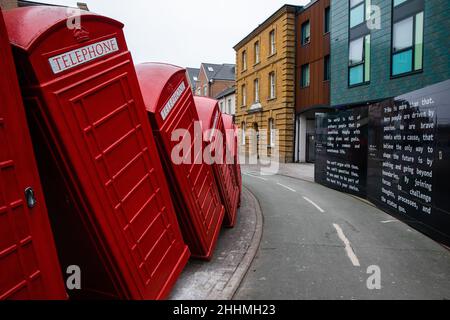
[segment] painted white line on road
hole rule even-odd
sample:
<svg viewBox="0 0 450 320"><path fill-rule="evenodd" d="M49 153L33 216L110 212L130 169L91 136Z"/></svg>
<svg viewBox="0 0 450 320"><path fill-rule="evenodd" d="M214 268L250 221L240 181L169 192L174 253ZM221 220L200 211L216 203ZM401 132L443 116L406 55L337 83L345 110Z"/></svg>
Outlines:
<svg viewBox="0 0 450 320"><path fill-rule="evenodd" d="M283 184L279 183L276 184L282 187L295 193L297 192L297 191Z"/></svg>
<svg viewBox="0 0 450 320"><path fill-rule="evenodd" d="M267 179L253 175L246 173L244 173L244 175L258 179L265 181L268 181L268 179Z"/></svg>
<svg viewBox="0 0 450 320"><path fill-rule="evenodd" d="M341 227L337 224L333 224L333 225L337 232L339 237L342 241L344 243L346 252L352 263L355 267L360 267L360 263L356 255L353 250L350 242L345 235Z"/></svg>
<svg viewBox="0 0 450 320"><path fill-rule="evenodd" d="M381 223L386 224L396 222L398 222L398 220L387 220L385 221L381 221Z"/></svg>
<svg viewBox="0 0 450 320"><path fill-rule="evenodd" d="M304 199L305 200L311 204L315 207L322 213L326 212L319 206L314 202L308 198L307 197L303 197Z"/></svg>

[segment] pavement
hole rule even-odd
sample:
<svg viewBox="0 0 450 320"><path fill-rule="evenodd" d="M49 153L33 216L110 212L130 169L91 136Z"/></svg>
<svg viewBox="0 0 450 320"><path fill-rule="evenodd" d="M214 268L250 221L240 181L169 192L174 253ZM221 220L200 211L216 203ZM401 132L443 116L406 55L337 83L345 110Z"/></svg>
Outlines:
<svg viewBox="0 0 450 320"><path fill-rule="evenodd" d="M264 217L264 230L259 250L248 272L233 299L252 300L266 299L271 300L285 299L290 300L342 300L379 299L383 300L418 299L432 299L437 300L450 299L450 252L439 244L400 221L371 205L356 198L324 187L304 179L292 178L282 174L270 176L262 175L253 167L244 167L244 185L258 198ZM303 171L308 169L305 166L297 176L305 175Z"/></svg>
<svg viewBox="0 0 450 320"><path fill-rule="evenodd" d="M278 175L285 176L307 181L314 182L315 180L315 164L305 163L300 164L296 163L280 163L275 166L277 169L276 174ZM271 175L270 170L272 169L268 166L252 165L242 165L242 170L248 172L262 173L264 175L268 174Z"/></svg>
<svg viewBox="0 0 450 320"><path fill-rule="evenodd" d="M232 229L223 229L220 234L213 259L209 262L194 260L190 261L180 277L169 299L172 300L231 300L248 270L258 249L261 239L263 223L261 210L258 202L248 189L244 188L242 194L241 203L241 207L238 212L236 227Z"/></svg>

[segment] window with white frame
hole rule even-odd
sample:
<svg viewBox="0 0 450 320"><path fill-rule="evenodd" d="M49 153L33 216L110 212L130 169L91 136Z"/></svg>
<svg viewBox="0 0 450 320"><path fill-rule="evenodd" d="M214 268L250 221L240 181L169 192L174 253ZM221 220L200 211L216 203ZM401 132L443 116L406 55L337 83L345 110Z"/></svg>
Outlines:
<svg viewBox="0 0 450 320"><path fill-rule="evenodd" d="M270 99L275 99L276 97L276 83L275 72L271 72L269 75L269 86L270 95L269 93Z"/></svg>
<svg viewBox="0 0 450 320"><path fill-rule="evenodd" d="M254 82L254 102L257 103L260 101L259 94L259 79L255 79Z"/></svg>
<svg viewBox="0 0 450 320"><path fill-rule="evenodd" d="M227 109L225 113L229 114L230 116L232 113L232 102L231 98L228 98L227 103Z"/></svg>
<svg viewBox="0 0 450 320"><path fill-rule="evenodd" d="M245 122L242 122L241 125L241 143L244 147L246 144L246 126Z"/></svg>
<svg viewBox="0 0 450 320"><path fill-rule="evenodd" d="M255 41L254 48L254 60L255 64L259 63L260 61L260 45L258 40L256 43Z"/></svg>
<svg viewBox="0 0 450 320"><path fill-rule="evenodd" d="M272 30L269 35L270 49L270 55L271 55L275 54L276 50L276 43L275 30Z"/></svg>
<svg viewBox="0 0 450 320"><path fill-rule="evenodd" d="M270 118L269 121L269 132L268 137L269 139L268 143L269 147L274 148L276 145L276 134L275 123L273 118Z"/></svg>
<svg viewBox="0 0 450 320"><path fill-rule="evenodd" d="M203 88L203 96L207 97L208 95L208 88L206 84Z"/></svg>
<svg viewBox="0 0 450 320"><path fill-rule="evenodd" d="M245 49L242 53L242 71L248 70L247 69L247 53Z"/></svg>
<svg viewBox="0 0 450 320"><path fill-rule="evenodd" d="M247 102L247 92L246 85L242 85L241 87L242 93L242 99L241 104L242 106L246 106Z"/></svg>

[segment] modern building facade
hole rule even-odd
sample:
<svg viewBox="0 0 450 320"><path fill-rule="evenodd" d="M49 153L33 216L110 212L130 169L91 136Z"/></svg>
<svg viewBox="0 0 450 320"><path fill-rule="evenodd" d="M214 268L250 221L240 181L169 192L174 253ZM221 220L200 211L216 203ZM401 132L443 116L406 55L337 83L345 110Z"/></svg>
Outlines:
<svg viewBox="0 0 450 320"><path fill-rule="evenodd" d="M212 98L216 97L220 93L225 90L234 86L235 85L236 67L234 64L221 64L201 63L196 90L196 96L202 96Z"/></svg>
<svg viewBox="0 0 450 320"><path fill-rule="evenodd" d="M295 150L294 157L296 162L315 162L315 117L316 113L325 111L329 109L330 101L330 82L331 78L330 51L330 35L331 25L330 21L331 15L330 0L317 0L311 2L298 13L296 21L297 36L296 41L296 111Z"/></svg>
<svg viewBox="0 0 450 320"><path fill-rule="evenodd" d="M219 105L221 112L230 115L235 116L236 112L236 87L234 86L232 87L227 89L223 91L214 98L219 101Z"/></svg>
<svg viewBox="0 0 450 320"><path fill-rule="evenodd" d="M280 162L293 162L294 158L295 88L295 44L296 32L295 21L297 12L302 8L286 4L261 24L234 47L236 54L236 122L243 132L252 129L256 132L257 146L256 150L250 150L249 136L244 134L240 138L241 149L247 155L251 152L256 152L258 156L271 155L274 148L278 149ZM259 131L267 133L260 136ZM275 137L275 132L279 133Z"/></svg>
<svg viewBox="0 0 450 320"><path fill-rule="evenodd" d="M450 29L450 2L446 0L348 0L331 0L331 105L335 107L348 107L365 105L371 102L401 95L450 78L450 66L449 59L450 37L448 33Z"/></svg>

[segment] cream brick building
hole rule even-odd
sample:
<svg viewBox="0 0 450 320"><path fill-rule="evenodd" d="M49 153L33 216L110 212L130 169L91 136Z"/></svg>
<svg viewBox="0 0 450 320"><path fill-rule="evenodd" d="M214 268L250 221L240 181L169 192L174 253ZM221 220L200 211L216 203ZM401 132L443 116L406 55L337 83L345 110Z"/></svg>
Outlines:
<svg viewBox="0 0 450 320"><path fill-rule="evenodd" d="M257 151L260 156L270 155L275 148L279 150L280 162L294 162L295 98L295 25L296 13L302 8L297 6L285 5L276 12L235 46L236 56L236 122L241 129L255 129L259 134ZM241 151L245 150L246 155L256 152L250 147L249 136L247 132L245 142L241 133L240 139ZM278 131L278 135L273 134Z"/></svg>
<svg viewBox="0 0 450 320"><path fill-rule="evenodd" d="M9 9L16 8L18 5L18 1L16 0L0 0L0 6L3 10L7 10Z"/></svg>

